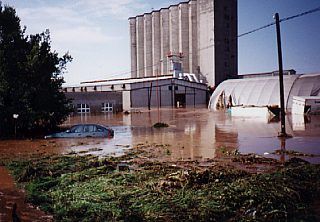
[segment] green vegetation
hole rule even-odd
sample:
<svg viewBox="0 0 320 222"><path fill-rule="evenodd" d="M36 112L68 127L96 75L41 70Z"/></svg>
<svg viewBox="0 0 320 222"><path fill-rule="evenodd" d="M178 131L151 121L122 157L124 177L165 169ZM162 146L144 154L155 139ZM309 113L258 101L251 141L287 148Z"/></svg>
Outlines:
<svg viewBox="0 0 320 222"><path fill-rule="evenodd" d="M139 149L121 157L101 159L91 155L83 156L74 155L45 157L24 161L13 162L8 165L17 180L24 185L27 191L29 201L54 215L56 221L89 221L298 221L305 220L316 221L309 206L315 198L319 198L320 182L320 165L312 165L299 160L298 158L272 173L253 174L228 166L213 165L205 168L180 166L175 164L156 162L151 162L146 159L137 161L136 157L144 153ZM125 162L130 164L130 171L117 171L117 165Z"/></svg>
<svg viewBox="0 0 320 222"><path fill-rule="evenodd" d="M33 132L39 132L52 129L63 122L71 110L68 101L61 89L63 81L62 75L66 69L66 64L72 60L71 56L66 54L61 57L55 52L51 51L49 30L39 34L25 36L25 29L21 30L20 20L15 11L12 7L8 6L3 7L0 0L0 111L0 136L12 136L16 132L20 135L29 135Z"/></svg>

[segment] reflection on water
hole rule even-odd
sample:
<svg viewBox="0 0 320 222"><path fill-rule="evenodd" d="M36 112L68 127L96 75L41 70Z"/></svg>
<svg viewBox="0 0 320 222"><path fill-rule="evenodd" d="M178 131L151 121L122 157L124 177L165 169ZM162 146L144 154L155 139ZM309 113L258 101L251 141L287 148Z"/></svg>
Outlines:
<svg viewBox="0 0 320 222"><path fill-rule="evenodd" d="M172 159L186 160L191 159L203 159L219 157L226 151L231 151L238 149L240 153L253 153L264 154L271 153L275 150L280 149L281 143L277 136L279 131L279 122L262 118L251 118L231 117L228 113L220 112L211 112L206 109L162 109L160 112L160 121L169 124L169 128L155 129L151 126L158 121L158 114L157 110L145 111L141 113L133 113L129 115L120 114L108 114L96 116L92 115L82 115L71 117L64 124L68 126L79 123L96 123L111 126L115 131L115 137L111 139L66 139L46 140L24 141L0 141L0 152L5 153L7 152L16 154L47 152L65 153L73 151L87 151L99 155L120 155L127 149L141 143L169 144L170 146ZM298 116L287 116L286 127L288 133L294 137L285 141L285 148L288 150L293 150L305 153L320 155L320 116L312 116L308 117ZM320 158L312 158L312 162L320 162ZM275 157L272 154L267 156Z"/></svg>
<svg viewBox="0 0 320 222"><path fill-rule="evenodd" d="M218 157L222 155L224 151L230 151L237 149L242 153L252 153L265 154L281 148L281 142L277 137L279 130L279 121L273 119L232 117L226 113L222 112L211 112L204 109L197 110L187 109L162 109L160 113L160 120L169 124L170 128L158 129L150 127L158 121L158 114L156 110L140 113L134 113L130 115L115 114L100 116L79 116L71 118L67 124L74 124L80 122L98 123L113 126L117 126L119 130L126 126L125 130L131 131L115 137L116 143L134 145L140 143L155 143L170 144L172 153L172 159L202 159ZM320 116L298 116L287 116L286 127L288 133L294 137L285 141L286 149L307 153L319 155L320 151L317 144L320 144ZM320 158L313 158L312 161L318 162Z"/></svg>

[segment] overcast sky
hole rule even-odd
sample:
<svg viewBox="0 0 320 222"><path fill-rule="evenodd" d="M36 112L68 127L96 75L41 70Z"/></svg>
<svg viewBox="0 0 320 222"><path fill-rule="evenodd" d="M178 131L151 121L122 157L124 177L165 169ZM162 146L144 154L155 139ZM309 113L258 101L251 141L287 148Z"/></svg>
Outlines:
<svg viewBox="0 0 320 222"><path fill-rule="evenodd" d="M176 0L26 0L2 0L3 4L7 4L16 8L17 13L21 20L21 25L27 27L27 34L39 33L47 29L51 31L52 49L57 51L60 55L68 51L74 59L67 67L68 71L64 76L67 84L77 83L88 80L130 77L130 60L129 37L128 17L133 16L156 9L180 2ZM320 11L312 14L281 23L283 47L284 69L295 69L300 73L309 73L320 72ZM269 23L273 22L273 14L278 11L282 18L297 14L320 6L320 0L238 0L238 33L240 34ZM273 71L277 69L275 26L263 30L239 39L239 52L238 56L239 66L239 73L249 73Z"/></svg>

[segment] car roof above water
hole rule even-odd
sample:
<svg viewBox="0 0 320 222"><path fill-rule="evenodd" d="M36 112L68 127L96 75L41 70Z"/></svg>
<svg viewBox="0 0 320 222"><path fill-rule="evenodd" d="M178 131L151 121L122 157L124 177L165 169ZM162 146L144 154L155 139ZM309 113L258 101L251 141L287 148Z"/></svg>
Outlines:
<svg viewBox="0 0 320 222"><path fill-rule="evenodd" d="M71 127L80 126L98 126L106 128L108 128L108 127L103 125L97 124L92 124L87 123L83 124L76 124L71 126Z"/></svg>

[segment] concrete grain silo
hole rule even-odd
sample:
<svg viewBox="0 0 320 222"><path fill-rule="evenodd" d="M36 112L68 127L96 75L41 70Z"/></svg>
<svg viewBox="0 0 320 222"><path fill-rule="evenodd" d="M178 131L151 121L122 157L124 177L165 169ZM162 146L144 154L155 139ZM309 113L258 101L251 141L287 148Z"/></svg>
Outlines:
<svg viewBox="0 0 320 222"><path fill-rule="evenodd" d="M156 76L160 74L161 72L160 62L161 58L161 41L160 22L160 11L155 11L153 12L152 13L152 60L153 58L152 64L153 72L153 76Z"/></svg>
<svg viewBox="0 0 320 222"><path fill-rule="evenodd" d="M192 73L197 73L198 67L198 34L197 15L197 2L194 0L190 1L189 2L189 15L188 19L189 25L189 72Z"/></svg>
<svg viewBox="0 0 320 222"><path fill-rule="evenodd" d="M179 4L179 53L181 53L182 57L183 70L186 74L190 72L189 65L189 52L190 54L189 45L189 5L186 1L186 3L183 3Z"/></svg>
<svg viewBox="0 0 320 222"><path fill-rule="evenodd" d="M216 86L224 80L237 77L238 68L237 55L238 50L237 39L237 0L190 0L184 2L137 16L129 18L131 46L131 78L152 76L173 74L173 72L168 65L170 59L168 55L181 57L182 68L184 73L192 73L196 75L210 86Z"/></svg>
<svg viewBox="0 0 320 222"><path fill-rule="evenodd" d="M169 21L169 9L165 8L164 8L160 10L160 28L161 48L160 54L161 58L161 74L163 75L167 75L168 73L168 69L167 65L168 61L167 60L167 56L170 50L170 40Z"/></svg>
<svg viewBox="0 0 320 222"><path fill-rule="evenodd" d="M173 54L178 54L179 52L179 12L178 5L173 5L169 7L169 23L170 41L170 52Z"/></svg>
<svg viewBox="0 0 320 222"><path fill-rule="evenodd" d="M137 63L137 77L144 77L145 75L145 62L144 55L145 57L144 48L144 44L145 40L144 35L144 17L142 16L138 16L136 20L136 35L137 47L136 45L137 51L137 57L136 55Z"/></svg>
<svg viewBox="0 0 320 222"><path fill-rule="evenodd" d="M151 14L147 13L149 14L144 14L144 55L145 73L144 75L145 77L152 76L153 72L153 57L152 59L153 54L153 50L152 45L153 47L152 38L152 18Z"/></svg>
<svg viewBox="0 0 320 222"><path fill-rule="evenodd" d="M131 34L130 42L131 60L131 76L132 78L136 78L137 76L137 44L136 27L136 18L134 17L130 18L129 17L130 31L130 36Z"/></svg>

